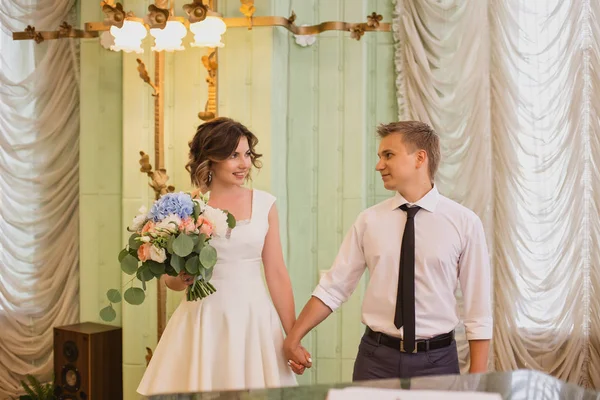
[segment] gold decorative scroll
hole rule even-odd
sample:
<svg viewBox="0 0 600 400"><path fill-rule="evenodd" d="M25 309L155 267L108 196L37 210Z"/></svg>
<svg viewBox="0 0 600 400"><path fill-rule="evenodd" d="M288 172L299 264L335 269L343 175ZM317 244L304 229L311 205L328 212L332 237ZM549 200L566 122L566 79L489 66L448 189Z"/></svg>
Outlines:
<svg viewBox="0 0 600 400"><path fill-rule="evenodd" d="M228 28L236 28L243 27L247 28L277 26L282 27L294 34L299 35L316 35L328 31L365 32L391 32L391 24L379 22L375 24L371 22L355 23L331 21L309 26L296 26L292 17L288 18L277 16L253 16L251 17L229 18L222 18ZM111 27L103 22L89 22L85 24L85 31L81 31L75 30L71 31L68 37L97 37L100 32L109 30ZM13 33L13 40L28 40L32 39L31 35L26 32L17 32ZM44 39L57 39L61 37L58 32L39 32Z"/></svg>
<svg viewBox="0 0 600 400"><path fill-rule="evenodd" d="M208 75L206 79L208 86L208 98L206 103L205 110L197 114L199 118L204 121L208 121L215 118L217 115L217 72L218 68L217 57L217 53L216 49L209 49L208 54L202 57L202 62L207 71Z"/></svg>
<svg viewBox="0 0 600 400"><path fill-rule="evenodd" d="M99 31L90 31L71 28L67 30L62 28L62 24L58 31L36 31L35 27L29 26L22 32L13 32L13 40L35 40L38 44L45 40L51 40L65 38L95 38L99 36ZM62 23L68 25L65 21Z"/></svg>
<svg viewBox="0 0 600 400"><path fill-rule="evenodd" d="M158 170L166 168L164 166L164 71L165 57L164 50L160 52L155 52L155 84L157 88L158 94L154 96L155 98L154 116L155 122L155 165Z"/></svg>
<svg viewBox="0 0 600 400"><path fill-rule="evenodd" d="M217 83L218 57L218 53L216 48L207 48L207 54L202 57L202 61L203 65L207 71L206 81L208 86L208 96L204 111L199 112L198 115L199 119L206 121L216 118L217 114L217 96L218 98ZM217 0L208 0L205 5L211 10L216 11L217 7Z"/></svg>
<svg viewBox="0 0 600 400"><path fill-rule="evenodd" d="M138 64L138 70L140 78L154 89L153 97L158 95L158 87L154 84L152 82L146 69L145 65L142 60L138 58L136 60Z"/></svg>
<svg viewBox="0 0 600 400"><path fill-rule="evenodd" d="M297 26L290 19L283 17L273 16L259 17L252 17L252 26L280 26L297 35L316 35L328 31L351 31L359 26L365 32L391 32L391 24L378 22L376 26L371 26L367 23L359 23L337 22L333 21L321 23L317 25L307 26ZM248 18L224 18L223 20L228 28L244 27L248 27Z"/></svg>
<svg viewBox="0 0 600 400"><path fill-rule="evenodd" d="M147 174L150 180L149 186L155 191L155 197L157 198L165 194L173 192L175 190L174 186L167 184L169 177L167 174L165 169L158 169L154 170L150 162L150 156L144 152L140 150L140 158L139 162L140 166L140 172Z"/></svg>

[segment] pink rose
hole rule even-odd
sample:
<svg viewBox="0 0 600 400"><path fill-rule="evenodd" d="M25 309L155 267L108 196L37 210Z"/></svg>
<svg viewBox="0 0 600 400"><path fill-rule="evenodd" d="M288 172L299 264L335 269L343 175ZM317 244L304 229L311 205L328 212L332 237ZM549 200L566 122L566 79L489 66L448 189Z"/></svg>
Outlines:
<svg viewBox="0 0 600 400"><path fill-rule="evenodd" d="M148 260L150 258L151 254L151 244L147 243L145 243L138 248L137 254L140 261L144 262Z"/></svg>
<svg viewBox="0 0 600 400"><path fill-rule="evenodd" d="M146 233L155 233L155 223L152 221L148 221L144 226L142 229L141 233L142 235Z"/></svg>
<svg viewBox="0 0 600 400"><path fill-rule="evenodd" d="M210 222L210 221L200 216L197 221L197 225L199 228L200 233L202 234L202 233L209 237L211 237L213 230L213 226Z"/></svg>
<svg viewBox="0 0 600 400"><path fill-rule="evenodd" d="M194 232L196 230L196 226L194 223L193 219L189 217L187 217L182 220L181 221L179 225L179 230L184 233L187 234Z"/></svg>

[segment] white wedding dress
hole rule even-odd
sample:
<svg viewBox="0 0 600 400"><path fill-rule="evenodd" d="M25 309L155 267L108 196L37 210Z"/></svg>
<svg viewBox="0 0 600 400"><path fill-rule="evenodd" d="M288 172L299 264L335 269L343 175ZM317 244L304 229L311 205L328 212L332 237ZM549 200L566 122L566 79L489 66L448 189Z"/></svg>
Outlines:
<svg viewBox="0 0 600 400"><path fill-rule="evenodd" d="M239 222L231 232L230 238L212 238L211 243L219 253L211 281L217 291L203 300L189 302L184 299L170 319L137 390L141 395L264 388L296 385L295 375L287 364L283 351L283 334L278 315L266 290L261 271L261 256L268 225L268 214L275 200L271 194L253 189L251 219Z"/></svg>

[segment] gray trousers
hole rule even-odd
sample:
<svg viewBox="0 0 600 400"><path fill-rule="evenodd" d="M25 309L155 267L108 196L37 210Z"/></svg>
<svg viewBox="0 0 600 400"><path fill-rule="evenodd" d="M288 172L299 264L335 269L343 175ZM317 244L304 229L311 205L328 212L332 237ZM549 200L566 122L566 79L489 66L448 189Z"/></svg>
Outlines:
<svg viewBox="0 0 600 400"><path fill-rule="evenodd" d="M457 350L455 341L449 346L443 348L415 354L409 353L403 353L398 350L379 344L372 338L365 335L361 340L357 357L354 366L353 381L395 378L408 378L431 375L445 375L460 374Z"/></svg>

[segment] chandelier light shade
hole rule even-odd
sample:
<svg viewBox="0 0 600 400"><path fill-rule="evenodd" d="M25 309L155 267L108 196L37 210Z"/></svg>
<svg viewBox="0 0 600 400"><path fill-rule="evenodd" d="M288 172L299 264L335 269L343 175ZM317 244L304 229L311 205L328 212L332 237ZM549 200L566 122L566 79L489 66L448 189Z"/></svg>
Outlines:
<svg viewBox="0 0 600 400"><path fill-rule="evenodd" d="M109 48L114 51L123 51L128 53L133 52L138 53L143 53L144 51L141 46L141 41L147 36L147 31L144 25L141 21L126 19L120 29L114 25L110 27L110 33L113 35L115 44Z"/></svg>
<svg viewBox="0 0 600 400"><path fill-rule="evenodd" d="M182 43L183 38L187 35L187 30L183 23L177 20L168 20L164 29L156 28L150 28L150 34L155 38L155 45L150 49L153 51L164 51L171 52L184 50Z"/></svg>
<svg viewBox="0 0 600 400"><path fill-rule="evenodd" d="M220 48L224 46L221 40L221 36L226 30L226 25L222 19L216 16L209 15L204 20L190 24L190 29L194 35L194 40L190 45L194 47L205 47L214 48L218 47Z"/></svg>

